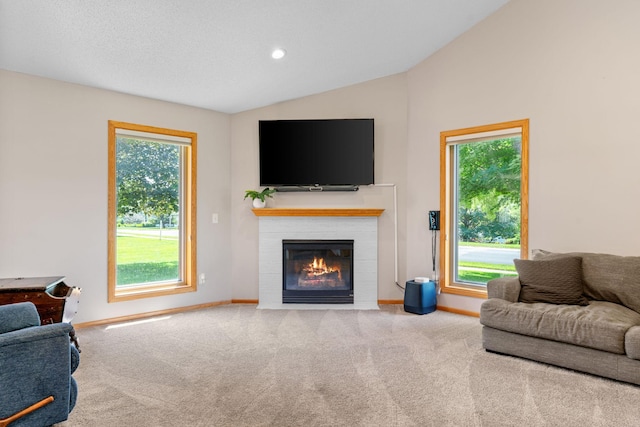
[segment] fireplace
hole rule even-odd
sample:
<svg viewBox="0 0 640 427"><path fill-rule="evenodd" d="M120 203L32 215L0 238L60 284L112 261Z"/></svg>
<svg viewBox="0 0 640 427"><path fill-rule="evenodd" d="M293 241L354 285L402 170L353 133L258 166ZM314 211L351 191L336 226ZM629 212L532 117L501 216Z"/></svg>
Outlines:
<svg viewBox="0 0 640 427"><path fill-rule="evenodd" d="M354 300L353 283L353 256L354 240L282 240L283 259L283 288L282 303L343 304L353 304Z"/></svg>
<svg viewBox="0 0 640 427"><path fill-rule="evenodd" d="M383 210L363 209L339 209L327 208L317 209L295 208L266 208L252 210L259 218L259 245L258 249L259 269L258 283L259 297L258 309L333 310L347 309L366 310L378 310L378 216ZM283 303L283 240L346 240L353 240L353 304L301 303L297 304Z"/></svg>

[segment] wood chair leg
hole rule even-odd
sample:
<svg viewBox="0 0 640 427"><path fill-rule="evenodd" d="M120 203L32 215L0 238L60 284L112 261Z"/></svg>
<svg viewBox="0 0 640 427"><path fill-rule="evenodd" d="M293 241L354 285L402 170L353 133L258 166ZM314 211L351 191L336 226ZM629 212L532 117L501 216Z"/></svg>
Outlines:
<svg viewBox="0 0 640 427"><path fill-rule="evenodd" d="M54 401L54 396L50 396L46 398L8 417L9 418L0 419L0 427L6 427L12 422L40 408Z"/></svg>

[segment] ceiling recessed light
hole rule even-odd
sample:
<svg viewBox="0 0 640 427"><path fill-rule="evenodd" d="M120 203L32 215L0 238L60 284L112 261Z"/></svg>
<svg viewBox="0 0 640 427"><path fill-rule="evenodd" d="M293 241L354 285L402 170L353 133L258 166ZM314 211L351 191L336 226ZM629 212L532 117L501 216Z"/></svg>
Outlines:
<svg viewBox="0 0 640 427"><path fill-rule="evenodd" d="M276 49L274 49L271 55L273 59L279 59L283 58L286 54L286 52L284 49L278 48Z"/></svg>

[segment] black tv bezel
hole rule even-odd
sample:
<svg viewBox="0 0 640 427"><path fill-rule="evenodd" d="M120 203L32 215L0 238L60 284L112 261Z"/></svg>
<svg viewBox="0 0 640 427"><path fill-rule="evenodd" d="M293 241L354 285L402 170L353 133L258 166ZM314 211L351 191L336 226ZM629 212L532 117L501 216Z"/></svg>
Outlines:
<svg viewBox="0 0 640 427"><path fill-rule="evenodd" d="M259 120L258 124L259 160L259 176L260 186L274 188L280 192L291 192L308 191L312 192L331 191L357 191L360 186L375 185L375 123L374 118L335 118L333 119L289 119ZM264 182L262 175L262 122L348 122L350 121L357 122L365 121L371 123L371 182L345 183L341 184L317 182L303 183L282 183Z"/></svg>

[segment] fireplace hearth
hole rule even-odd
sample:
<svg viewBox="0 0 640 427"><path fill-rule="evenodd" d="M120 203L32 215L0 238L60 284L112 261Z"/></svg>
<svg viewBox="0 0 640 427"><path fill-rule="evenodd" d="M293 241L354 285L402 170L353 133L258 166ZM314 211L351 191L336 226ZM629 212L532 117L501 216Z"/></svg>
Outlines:
<svg viewBox="0 0 640 427"><path fill-rule="evenodd" d="M282 303L341 304L352 304L354 300L353 283L353 240L282 240L283 256L283 288Z"/></svg>

